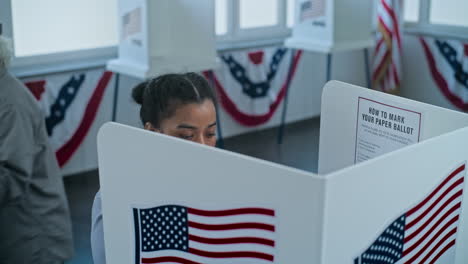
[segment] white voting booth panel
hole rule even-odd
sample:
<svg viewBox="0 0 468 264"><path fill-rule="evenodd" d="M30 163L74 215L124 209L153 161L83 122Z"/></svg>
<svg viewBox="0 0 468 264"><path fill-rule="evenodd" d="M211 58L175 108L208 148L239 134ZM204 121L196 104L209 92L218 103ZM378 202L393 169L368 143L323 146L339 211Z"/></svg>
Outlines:
<svg viewBox="0 0 468 264"><path fill-rule="evenodd" d="M215 44L214 11L214 0L119 0L119 57L108 62L107 68L112 71L129 75L142 79L166 73L190 71L199 71L216 68L217 62Z"/></svg>
<svg viewBox="0 0 468 264"><path fill-rule="evenodd" d="M292 36L286 40L285 45L293 48L323 52L329 52L345 50L359 49L373 45L372 28L372 10L373 0L367 0L295 0L295 24L293 28Z"/></svg>
<svg viewBox="0 0 468 264"><path fill-rule="evenodd" d="M322 103L319 152L319 174L326 178L325 205L324 255L327 259L322 263L344 263L354 252L363 252L393 221L427 197L449 174L467 162L468 158L468 128L468 115L458 112L371 90L336 81L332 81L326 84L322 96ZM392 145L393 141L400 138L415 139L407 147L387 153L377 153L369 160L355 165L360 136L369 136L364 133L360 135L359 126L368 121L363 119L363 114L374 115L369 127L376 130L378 135L367 139L378 148L384 149L385 144ZM450 260L451 252L445 253L437 263L466 263L468 256L466 249L468 245L468 203L464 202L457 237L457 262ZM408 130L395 130L394 124L400 124L414 128L414 138L407 134ZM424 259L426 252L406 263L430 263L430 259ZM392 121L392 125L388 128L378 121ZM343 233L348 238L355 237L354 243L342 238ZM400 122L399 116L406 117L405 121ZM368 243L361 244L364 239L372 240ZM431 216L435 210L431 210L427 215ZM424 217L421 222L426 221L428 217ZM341 254L332 254L338 250ZM381 113L386 112L386 119ZM433 204L434 197L428 204ZM450 199L446 196L443 201ZM435 225L434 221L429 224Z"/></svg>
<svg viewBox="0 0 468 264"><path fill-rule="evenodd" d="M257 250L274 255L274 261L278 263L300 263L309 258L318 263L320 254L322 202L324 188L323 180L316 175L221 150L215 149L137 129L115 124L107 124L102 128L98 137L100 174L107 263L135 263L135 240L132 207L150 207L167 204L183 205L206 210L214 210L253 207L269 208L276 212L271 224L275 226L274 232L266 232L249 230L245 236L266 236L275 242L274 247L245 245L232 245L233 251ZM208 261L201 257L193 256L192 260L201 263L232 263L233 259L228 259L223 262L215 259ZM252 263L252 259L236 259L235 263ZM255 263L272 263L261 259L253 259ZM170 252L176 256L188 257L182 253ZM250 221L258 221L257 217L253 214Z"/></svg>
<svg viewBox="0 0 468 264"><path fill-rule="evenodd" d="M456 129L466 125L466 115L338 82L330 82L325 89L323 99L324 110L321 120L320 169L327 172L317 175L226 151L203 146L158 134L113 123L107 124L101 129L98 138L99 160L107 263L153 263L169 256L172 262L184 263L180 258L188 259L197 263L391 263L429 263L437 257L439 264L464 263L468 262L468 203L462 203L466 161L468 157L468 128ZM418 143L354 164L356 144L346 143L356 139L358 106L361 97L386 107L397 106L399 111L413 110L407 117L416 116L422 118ZM266 238L275 244L244 243L240 242L216 246L196 239L186 243L190 251L170 250L153 251L152 232L157 232L159 215L152 218L158 208L163 210L165 205L179 205L187 208L189 221L207 221L209 225L252 223L266 224L275 228L266 232L247 226L244 236ZM262 208L274 213L265 218L256 211L233 216L219 215L219 210ZM204 235L218 238L235 237L240 233L206 234L200 225L191 223L188 229L189 235ZM207 217L201 217L196 214L201 208ZM397 237L383 247L389 236ZM399 261L386 261L390 254ZM200 249L211 253L202 253L200 257ZM402 249L399 253L391 250Z"/></svg>
<svg viewBox="0 0 468 264"><path fill-rule="evenodd" d="M320 263L351 263L350 256L358 257L356 253L366 254L367 248L382 246L373 244L379 239L387 239L389 232L401 231L405 239L411 237L413 233L417 235L403 245L403 252L408 251L405 261L393 262L374 262L378 263L430 263L442 250L442 254L436 263L442 264L455 263L461 264L468 262L467 246L468 248L468 205L465 192L461 197L456 194L466 183L462 183L443 197L440 203L435 202L436 198L456 182L452 180L416 212L406 218L406 227L403 228L405 221L399 222L404 230L391 229L395 222L426 199L442 181L458 168L466 163L468 156L467 142L468 128L463 129L390 153L342 170L326 175L325 205L323 250L324 260ZM453 207L457 208L461 200L463 207L448 217L443 218ZM456 245L443 252L444 248L456 238ZM453 196L458 198L449 203L445 207L441 206ZM443 229L453 219L459 219L455 223ZM424 215L427 209L429 213L419 220L416 216ZM449 235L458 226L457 234ZM427 227L416 233L427 222ZM435 227L435 232L428 231L431 227ZM466 177L466 169L460 173ZM439 208L443 208L440 214L436 214ZM433 209L428 209L432 204L436 204ZM455 251L458 259L454 261ZM415 223L410 228L408 223ZM367 263L363 261L354 263ZM434 220L430 220L434 214Z"/></svg>
<svg viewBox="0 0 468 264"><path fill-rule="evenodd" d="M331 81L325 85L322 95L322 99L318 173L325 174L355 164L355 160L357 135L357 129L358 121L362 120L362 115L358 115L358 109L360 104L371 102L370 107L392 113L403 115L407 112L421 114L417 116L420 120L420 127L415 127L415 134L419 128L419 142L431 138L468 126L468 115L458 112L396 96L391 95L337 81ZM395 134L399 134L404 135L404 133L396 131ZM363 109L366 113L368 109ZM399 109L406 109L402 111Z"/></svg>

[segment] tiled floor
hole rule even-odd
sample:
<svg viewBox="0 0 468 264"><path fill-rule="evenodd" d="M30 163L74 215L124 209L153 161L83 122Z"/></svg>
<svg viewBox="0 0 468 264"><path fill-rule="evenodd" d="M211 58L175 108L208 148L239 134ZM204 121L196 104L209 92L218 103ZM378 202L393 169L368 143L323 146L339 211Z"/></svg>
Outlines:
<svg viewBox="0 0 468 264"><path fill-rule="evenodd" d="M271 129L252 133L231 138L225 141L225 148L228 150L270 161L305 170L317 173L319 132L319 119L312 119L288 125L286 131L282 146L276 143L277 137L277 129ZM90 231L90 221L91 208L95 193L99 188L98 171L93 171L77 175L65 177L65 185L67 192L71 210L75 245L75 258L65 263L70 264L83 264L92 263L89 237Z"/></svg>

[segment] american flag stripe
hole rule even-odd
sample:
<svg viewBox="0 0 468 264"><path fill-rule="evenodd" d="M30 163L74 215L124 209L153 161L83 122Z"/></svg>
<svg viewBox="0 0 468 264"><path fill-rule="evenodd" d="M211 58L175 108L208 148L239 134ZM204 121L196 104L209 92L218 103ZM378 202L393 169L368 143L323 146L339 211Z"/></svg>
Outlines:
<svg viewBox="0 0 468 264"><path fill-rule="evenodd" d="M430 261L430 263L436 263L437 260L449 249L455 245L456 241L454 240L451 241L437 253L438 254L434 256Z"/></svg>
<svg viewBox="0 0 468 264"><path fill-rule="evenodd" d="M274 258L274 254L268 254L263 252L249 251L236 251L214 252L201 250L193 248L189 248L188 252L182 252L170 251L163 253L158 253L151 256L143 256L140 263L163 263L166 257L175 257L179 259L179 263L186 263L182 261L191 261L199 263L208 263L213 262L215 258L217 263L221 263L225 262L226 264L235 262L238 263L246 262L247 263L252 263L253 260L257 263L265 263L265 264L273 262Z"/></svg>
<svg viewBox="0 0 468 264"><path fill-rule="evenodd" d="M234 264L232 263L241 264L250 264L254 263L259 264L270 264L273 262L269 260L260 259L244 258L220 258L216 259L203 257L191 254L192 253L181 253L171 252L172 256L160 256L149 258L143 258L140 263L150 264L157 263L166 263L197 264L204 264L208 263L225 264Z"/></svg>
<svg viewBox="0 0 468 264"><path fill-rule="evenodd" d="M439 226L445 221L449 218L448 217L461 207L461 203L457 203L456 205L452 207L434 224L430 227L431 232L432 231L436 228L435 227ZM431 222L427 222L427 224L422 226L416 231L414 232L410 235L406 237L405 236L404 242L407 243L409 242L417 236L419 235L420 238L416 240L418 241L423 240L431 233L429 232L423 235L420 235L421 233L430 223ZM458 219L458 215L454 218ZM418 243L414 243L415 246Z"/></svg>
<svg viewBox="0 0 468 264"><path fill-rule="evenodd" d="M374 56L375 56L380 53L378 52L380 51L382 46L383 46L384 40L383 38L378 38L378 41L376 47L374 51ZM376 33L379 34L380 34L380 32Z"/></svg>
<svg viewBox="0 0 468 264"><path fill-rule="evenodd" d="M391 62L391 52L387 50L385 50L384 52L383 50L383 55L379 65L377 67L373 74L373 75L374 80L382 79L382 77L389 73L386 70L386 69ZM384 78L383 81L387 79L389 78Z"/></svg>
<svg viewBox="0 0 468 264"><path fill-rule="evenodd" d="M189 240L189 244L190 248L199 249L203 249L204 251L215 252L219 252L242 251L252 251L265 253L273 256L275 250L274 246L267 245L255 243L245 242L241 243L219 244L213 244L200 242Z"/></svg>
<svg viewBox="0 0 468 264"><path fill-rule="evenodd" d="M222 231L238 229L260 229L270 231L275 231L275 227L271 225L261 223L247 222L242 223L224 224L218 225L206 224L189 221L188 224L189 227L205 230L214 231Z"/></svg>
<svg viewBox="0 0 468 264"><path fill-rule="evenodd" d="M426 260L432 256L434 252L438 250L443 244L449 244L453 241L455 241L456 228L454 228L443 237L436 240L435 241L438 241L436 245L429 244L425 244L422 250L421 250L416 254L412 257L404 262L405 264L408 263L408 264L413 263L427 263ZM428 248L430 249L426 254L427 255L423 255ZM431 241L431 243L434 242L434 241ZM451 241L449 242L447 243L447 241ZM433 247L429 248L429 246Z"/></svg>
<svg viewBox="0 0 468 264"><path fill-rule="evenodd" d="M142 259L142 263L172 263L191 264L202 264L202 263L189 260L184 258L178 257L171 257L167 256L165 257L147 258Z"/></svg>
<svg viewBox="0 0 468 264"><path fill-rule="evenodd" d="M416 206L411 209L407 212L407 215L410 216L412 215L420 209L426 204L427 204L429 200L431 200L437 193L438 192L452 180L461 172L465 170L465 165L462 165L454 171L439 185L420 203Z"/></svg>
<svg viewBox="0 0 468 264"><path fill-rule="evenodd" d="M189 233L196 236L215 239L231 238L240 237L253 237L270 240L274 241L275 237L275 232L270 231L255 229L242 230L242 229L222 231L210 231L193 228L189 228Z"/></svg>
<svg viewBox="0 0 468 264"><path fill-rule="evenodd" d="M456 199L461 197L464 178L457 178L452 179L451 181L445 183L445 185L438 186L443 188L438 189L434 196L430 197L421 203L416 206L417 211L411 210L407 215L407 229L413 232L413 227L417 227L419 225L423 225L424 221L421 220L427 219L434 215L436 215L441 212L441 209L447 208L448 205ZM436 210L440 210L436 213L429 214Z"/></svg>
<svg viewBox="0 0 468 264"><path fill-rule="evenodd" d="M402 64L399 62L400 58L399 56L394 56L394 59L392 65L393 81L394 79L395 84L399 84L400 82L399 75L398 77L398 72L401 72L401 69L399 69L399 66ZM395 61L399 61L397 62L395 64Z"/></svg>
<svg viewBox="0 0 468 264"><path fill-rule="evenodd" d="M430 232L426 233L420 240L415 243L404 252L403 251L403 255L407 255L407 254L415 249L422 243L426 245L423 249L427 249L434 241L436 239L439 237L455 223L456 223L460 217L456 216L451 219L447 221L440 221L442 222L446 222L446 223L436 228L431 229ZM414 254L416 256L419 254ZM421 252L420 254L422 254L422 250Z"/></svg>
<svg viewBox="0 0 468 264"><path fill-rule="evenodd" d="M187 208L189 214L204 216L214 217L229 216L237 215L250 214L256 214L261 215L274 216L274 210L263 208L242 208L226 210L217 210L211 211L207 210L203 210L192 208Z"/></svg>
<svg viewBox="0 0 468 264"><path fill-rule="evenodd" d="M374 52L373 72L372 76L374 88L384 91L394 91L400 86L401 80L401 55L402 49L399 17L400 13L400 8L399 0L380 0L378 3L377 12L378 32L376 36L376 41L377 43Z"/></svg>
<svg viewBox="0 0 468 264"><path fill-rule="evenodd" d="M249 251L237 251L217 252L205 251L194 248L189 248L189 253L200 256L204 257L213 258L246 258L263 259L269 261L273 261L274 258L273 255L259 252Z"/></svg>
<svg viewBox="0 0 468 264"><path fill-rule="evenodd" d="M435 217L440 214L442 210L446 209L451 203L462 196L462 191L461 189L449 196L446 196L450 193L457 187L462 187L459 185L453 185L443 193L443 196L438 197L436 201L428 207L426 211L425 211L416 218L407 224L407 229L410 229L420 223L423 228L425 223L430 222L434 220L434 216ZM429 213L437 206L438 206L438 210L436 212L429 216ZM420 221L424 218L430 218L424 223ZM446 200L441 206L441 201L446 199ZM455 183L458 184L463 183L463 179L461 179L460 183Z"/></svg>
<svg viewBox="0 0 468 264"><path fill-rule="evenodd" d="M384 40L388 46L391 46L392 44L393 33L390 27L389 26L388 21L385 21L385 17L379 17L378 20L380 29L381 29L380 31Z"/></svg>
<svg viewBox="0 0 468 264"><path fill-rule="evenodd" d="M219 238L207 238L193 235L189 235L189 240L191 241L214 245L233 244L240 244L244 243L255 244L265 245L274 247L275 242L273 240L260 238L256 237L241 237Z"/></svg>
<svg viewBox="0 0 468 264"><path fill-rule="evenodd" d="M398 20L394 11L389 5L387 2L389 1L387 0L383 0L382 3L382 5L385 10L390 16L391 20L391 25L398 25ZM400 49L401 51L401 37L400 30L398 26L392 28L394 29L395 36L397 40L398 46ZM390 23L387 23L388 26Z"/></svg>

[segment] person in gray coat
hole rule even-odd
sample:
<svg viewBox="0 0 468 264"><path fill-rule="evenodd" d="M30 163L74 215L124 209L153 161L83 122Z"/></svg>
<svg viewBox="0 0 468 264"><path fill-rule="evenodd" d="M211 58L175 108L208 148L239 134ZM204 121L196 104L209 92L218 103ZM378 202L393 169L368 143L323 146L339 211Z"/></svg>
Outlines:
<svg viewBox="0 0 468 264"><path fill-rule="evenodd" d="M0 264L47 264L62 263L73 255L73 245L71 224L69 210L62 179L54 153L49 146L44 117L35 99L23 84L8 72L7 68L11 52L6 38L2 37L0 31Z"/></svg>

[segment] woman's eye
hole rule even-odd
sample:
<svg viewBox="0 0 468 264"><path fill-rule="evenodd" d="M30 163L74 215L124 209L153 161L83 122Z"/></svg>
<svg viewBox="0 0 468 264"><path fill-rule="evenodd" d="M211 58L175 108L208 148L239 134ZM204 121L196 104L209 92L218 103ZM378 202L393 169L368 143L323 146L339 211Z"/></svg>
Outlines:
<svg viewBox="0 0 468 264"><path fill-rule="evenodd" d="M209 138L215 137L216 135L216 133L208 133L207 136Z"/></svg>
<svg viewBox="0 0 468 264"><path fill-rule="evenodd" d="M179 137L183 139L190 140L193 138L193 135L180 135Z"/></svg>

